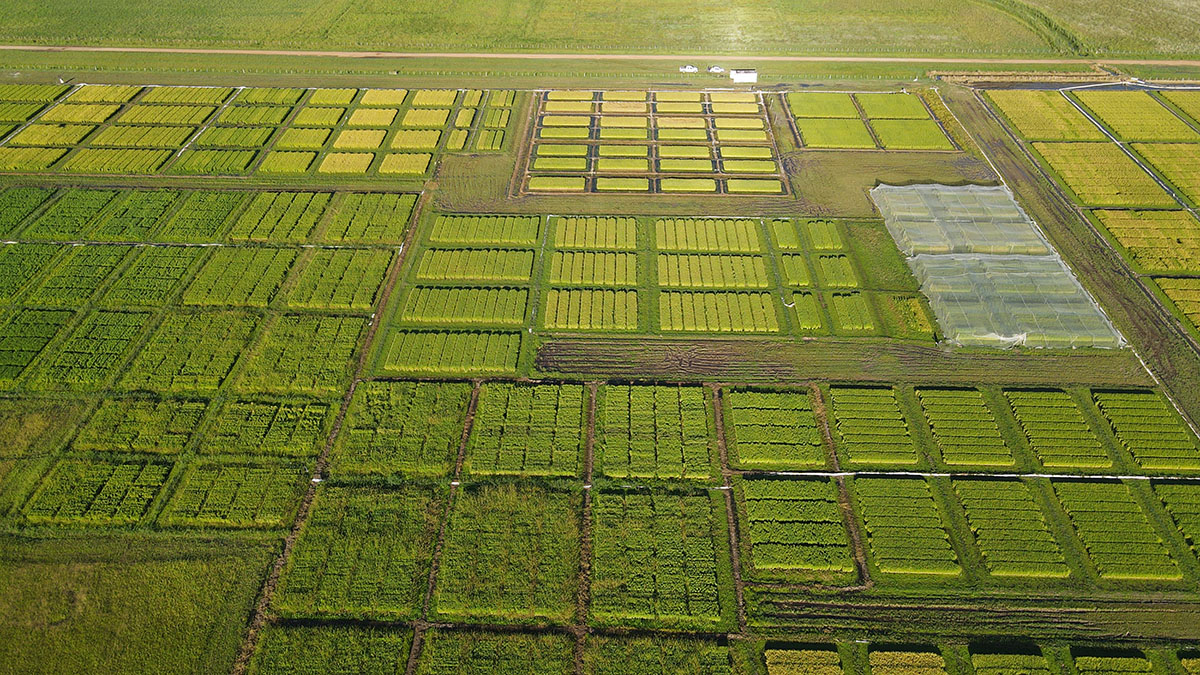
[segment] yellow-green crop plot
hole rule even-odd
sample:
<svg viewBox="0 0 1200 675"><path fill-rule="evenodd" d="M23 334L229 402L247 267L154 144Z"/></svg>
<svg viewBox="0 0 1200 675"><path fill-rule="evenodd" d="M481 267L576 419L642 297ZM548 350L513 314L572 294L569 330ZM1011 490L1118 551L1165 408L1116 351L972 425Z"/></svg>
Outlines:
<svg viewBox="0 0 1200 675"><path fill-rule="evenodd" d="M1154 211L1102 210L1093 213L1103 226L1128 253L1132 263L1143 272L1173 272L1200 271L1200 223L1188 211Z"/></svg>
<svg viewBox="0 0 1200 675"><path fill-rule="evenodd" d="M1102 207L1153 207L1170 208L1178 203L1140 167L1117 146L1109 143L1035 143L1034 147L1084 205Z"/></svg>
<svg viewBox="0 0 1200 675"><path fill-rule="evenodd" d="M379 174L420 175L426 173L432 159L432 155L417 153L389 153L384 158L379 168Z"/></svg>
<svg viewBox="0 0 1200 675"><path fill-rule="evenodd" d="M929 119L872 119L870 123L884 149L893 150L952 150L953 146L936 121Z"/></svg>
<svg viewBox="0 0 1200 675"><path fill-rule="evenodd" d="M374 153L335 152L327 154L322 161L318 173L335 173L358 174L366 173L375 157Z"/></svg>
<svg viewBox="0 0 1200 675"><path fill-rule="evenodd" d="M398 112L398 109L386 108L359 108L352 113L346 126L357 127L382 126L390 126L393 122Z"/></svg>
<svg viewBox="0 0 1200 675"><path fill-rule="evenodd" d="M1074 94L1085 105L1122 140L1131 141L1200 141L1200 134L1147 92L1139 91L1082 91Z"/></svg>
<svg viewBox="0 0 1200 675"><path fill-rule="evenodd" d="M813 118L809 119L797 119L796 123L803 145L810 148L829 149L873 149L877 147L875 141L864 122L858 118L836 119Z"/></svg>
<svg viewBox="0 0 1200 675"><path fill-rule="evenodd" d="M1160 278L1154 281L1163 292L1176 306L1181 314L1191 321L1193 326L1200 328L1200 279L1182 279Z"/></svg>
<svg viewBox="0 0 1200 675"><path fill-rule="evenodd" d="M1194 203L1200 203L1200 143L1173 143L1167 144L1155 143L1153 144L1133 144L1135 151L1146 159L1158 171L1190 200Z"/></svg>
<svg viewBox="0 0 1200 675"><path fill-rule="evenodd" d="M1105 140L1105 134L1060 92L1035 90L994 90L988 92L987 96L1023 137L1032 141L1076 141Z"/></svg>
<svg viewBox="0 0 1200 675"><path fill-rule="evenodd" d="M858 103L868 119L874 120L879 119L929 119L930 115L919 97L904 93L859 93L854 95Z"/></svg>
<svg viewBox="0 0 1200 675"><path fill-rule="evenodd" d="M367 129L349 129L341 131L334 140L332 147L336 149L376 149L382 144L387 132L383 130Z"/></svg>

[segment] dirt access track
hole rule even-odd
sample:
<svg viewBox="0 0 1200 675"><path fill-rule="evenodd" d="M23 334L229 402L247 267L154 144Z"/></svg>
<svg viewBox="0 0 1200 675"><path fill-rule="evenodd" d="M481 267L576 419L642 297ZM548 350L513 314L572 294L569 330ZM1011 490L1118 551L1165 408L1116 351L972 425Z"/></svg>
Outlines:
<svg viewBox="0 0 1200 675"><path fill-rule="evenodd" d="M533 60L650 60L676 61L703 58L707 55L545 53L491 52L418 52L286 50L84 46L77 45L0 45L0 51L139 53L226 55L364 58L524 59ZM1200 59L1123 59L934 57L806 55L802 56L737 55L708 55L707 58L769 62L894 63L1033 65L1127 65L1200 67Z"/></svg>

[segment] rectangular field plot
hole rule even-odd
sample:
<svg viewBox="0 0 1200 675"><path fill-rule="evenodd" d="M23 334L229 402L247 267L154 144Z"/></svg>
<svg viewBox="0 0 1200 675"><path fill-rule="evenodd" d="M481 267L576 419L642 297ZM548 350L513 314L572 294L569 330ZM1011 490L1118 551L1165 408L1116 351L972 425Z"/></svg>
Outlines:
<svg viewBox="0 0 1200 675"><path fill-rule="evenodd" d="M1187 483L1160 483L1154 484L1154 491L1157 497L1162 501L1177 527L1193 551L1200 555L1200 485L1193 482Z"/></svg>
<svg viewBox="0 0 1200 675"><path fill-rule="evenodd" d="M0 320L0 383L10 383L18 378L46 346L71 319L73 312L68 310L52 310L22 309L11 312Z"/></svg>
<svg viewBox="0 0 1200 675"><path fill-rule="evenodd" d="M1189 279L1157 278L1152 282L1158 286L1176 308L1191 324L1193 328L1200 327L1200 279Z"/></svg>
<svg viewBox="0 0 1200 675"><path fill-rule="evenodd" d="M1200 141L1200 135L1147 91L1085 91L1072 92L1074 96L1086 106L1123 141Z"/></svg>
<svg viewBox="0 0 1200 675"><path fill-rule="evenodd" d="M638 292L634 290L592 289L548 289L546 293L546 305L543 314L543 323L546 329L577 330L636 330L639 324L638 301Z"/></svg>
<svg viewBox="0 0 1200 675"><path fill-rule="evenodd" d="M661 251L708 253L758 253L764 251L757 221L751 220L674 218L655 221L656 248Z"/></svg>
<svg viewBox="0 0 1200 675"><path fill-rule="evenodd" d="M24 302L46 306L78 306L85 303L133 249L128 246L82 246L73 248L58 260L58 265L52 268L36 287L24 296Z"/></svg>
<svg viewBox="0 0 1200 675"><path fill-rule="evenodd" d="M215 251L184 292L182 299L184 305L266 307L279 289L297 256L296 252L284 249L258 248L220 248Z"/></svg>
<svg viewBox="0 0 1200 675"><path fill-rule="evenodd" d="M47 244L8 244L0 246L0 302L7 304L34 280L56 264L55 257L70 248Z"/></svg>
<svg viewBox="0 0 1200 675"><path fill-rule="evenodd" d="M398 474L418 476L444 476L453 472L461 440L472 387L467 383L409 382L363 382L356 388L343 426L331 456L331 469L334 476L367 475L390 476Z"/></svg>
<svg viewBox="0 0 1200 675"><path fill-rule="evenodd" d="M288 617L408 618L419 615L429 579L429 572L445 502L444 490L409 486L396 489L321 487L316 494L311 515L301 529L294 553L290 556L273 603L275 610Z"/></svg>
<svg viewBox="0 0 1200 675"><path fill-rule="evenodd" d="M230 240L241 242L274 242L301 243L306 242L325 211L330 199L330 193L280 193L259 192L234 224L228 236Z"/></svg>
<svg viewBox="0 0 1200 675"><path fill-rule="evenodd" d="M143 452L172 454L181 452L188 446L203 418L207 407L207 402L198 400L143 398L105 399L89 420L85 423L72 443L73 449L85 451Z"/></svg>
<svg viewBox="0 0 1200 675"><path fill-rule="evenodd" d="M1071 653L1076 671L1081 675L1109 675L1115 673L1134 675L1141 673L1155 673L1155 668L1142 652L1135 650L1092 650L1072 648Z"/></svg>
<svg viewBox="0 0 1200 675"><path fill-rule="evenodd" d="M521 333L489 332L445 332L392 330L386 335L378 369L385 374L398 375L432 373L454 375L511 373L516 370L521 344Z"/></svg>
<svg viewBox="0 0 1200 675"><path fill-rule="evenodd" d="M246 347L257 323L254 317L239 312L213 312L168 315L133 362L122 381L123 388L159 391L214 391L223 383L239 356Z"/></svg>
<svg viewBox="0 0 1200 675"><path fill-rule="evenodd" d="M117 197L118 192L114 190L91 190L73 189L65 192L35 219L32 223L22 230L21 237L25 239L72 240L81 238L88 229L89 224Z"/></svg>
<svg viewBox="0 0 1200 675"><path fill-rule="evenodd" d="M499 383L487 383L481 389L476 415L467 447L464 470L472 474L550 475L575 476L580 472L586 399L584 388L579 385L530 385Z"/></svg>
<svg viewBox="0 0 1200 675"><path fill-rule="evenodd" d="M54 194L53 190L42 188L20 187L9 187L0 192L0 235L8 237L23 223L26 218L48 201Z"/></svg>
<svg viewBox="0 0 1200 675"><path fill-rule="evenodd" d="M411 324L521 327L525 322L529 291L523 288L480 288L415 286L409 289L395 316L398 320Z"/></svg>
<svg viewBox="0 0 1200 675"><path fill-rule="evenodd" d="M1165 581L1180 579L1182 575L1167 546L1158 535L1150 519L1139 504L1127 485L1119 482L1071 482L1059 481L1053 483L1055 492L1085 547L1101 578L1108 579Z"/></svg>
<svg viewBox="0 0 1200 675"><path fill-rule="evenodd" d="M195 463L187 469L159 520L161 526L171 526L257 528L279 528L290 524L296 512L309 471L300 464L277 462L236 463Z"/></svg>
<svg viewBox="0 0 1200 675"><path fill-rule="evenodd" d="M1062 550L1048 526L1040 508L1035 502L1029 486L1022 481L970 480L955 480L953 486L965 509L968 521L990 573L999 576L1046 578L1065 578L1070 575Z"/></svg>
<svg viewBox="0 0 1200 675"><path fill-rule="evenodd" d="M195 191L187 195L174 215L166 222L158 227L154 235L154 241L201 243L213 243L221 240L231 214L235 212L247 198L246 193L234 192Z"/></svg>
<svg viewBox="0 0 1200 675"><path fill-rule="evenodd" d="M731 454L731 463L742 469L787 470L824 467L827 461L826 453L808 390L772 391L741 389L733 389L726 392L727 407L724 421L726 438Z"/></svg>
<svg viewBox="0 0 1200 675"><path fill-rule="evenodd" d="M607 476L626 479L640 477L648 478L709 479L713 472L712 420L708 410L705 390L699 387L651 386L630 386L611 384L603 387L598 394L595 437L595 461L597 469Z"/></svg>
<svg viewBox="0 0 1200 675"><path fill-rule="evenodd" d="M1060 391L1009 390L1004 393L1029 443L1042 465L1049 468L1102 469L1113 466L1113 461L1094 430L1090 427L1078 405L1067 392Z"/></svg>
<svg viewBox="0 0 1200 675"><path fill-rule="evenodd" d="M150 314L146 312L97 311L88 315L49 358L43 360L32 379L34 388L87 390L99 388L111 380L130 355L133 346L143 333L150 319Z"/></svg>
<svg viewBox="0 0 1200 675"><path fill-rule="evenodd" d="M779 332L780 328L774 295L767 293L737 292L662 292L659 296L659 317L661 330L676 332Z"/></svg>
<svg viewBox="0 0 1200 675"><path fill-rule="evenodd" d="M531 250L507 249L426 249L417 263L416 278L422 281L470 281L493 282L528 282L532 278L535 253Z"/></svg>
<svg viewBox="0 0 1200 675"><path fill-rule="evenodd" d="M604 217L556 217L551 219L550 226L552 230L554 246L560 249L595 249L625 251L634 251L637 247L637 221L632 218Z"/></svg>
<svg viewBox="0 0 1200 675"><path fill-rule="evenodd" d="M1136 269L1143 272L1154 273L1200 272L1200 222L1186 211L1149 211L1104 210L1091 213L1125 251L1127 257Z"/></svg>
<svg viewBox="0 0 1200 675"><path fill-rule="evenodd" d="M773 648L769 645L763 652L767 675L793 675L799 673L815 675L844 675L841 657L835 648Z"/></svg>
<svg viewBox="0 0 1200 675"><path fill-rule="evenodd" d="M936 121L929 119L871 119L870 124L883 149L888 150L954 150L954 146Z"/></svg>
<svg viewBox="0 0 1200 675"><path fill-rule="evenodd" d="M351 193L344 196L333 208L333 212L323 233L322 240L331 243L362 244L397 244L403 241L408 223L416 201L416 195L406 194Z"/></svg>
<svg viewBox="0 0 1200 675"><path fill-rule="evenodd" d="M96 219L87 234L89 239L104 241L146 241L157 226L160 219L171 210L181 197L181 192L167 190L151 191L134 190L124 192L115 202L114 206L104 212L100 218Z"/></svg>
<svg viewBox="0 0 1200 675"><path fill-rule="evenodd" d="M596 286L632 286L637 284L637 253L598 251L555 251L550 257L548 281L553 284L562 284Z"/></svg>
<svg viewBox="0 0 1200 675"><path fill-rule="evenodd" d="M949 672L944 657L936 651L919 651L895 648L882 649L876 648L871 648L868 654L868 661L872 675L945 675Z"/></svg>
<svg viewBox="0 0 1200 675"><path fill-rule="evenodd" d="M1200 158L1200 146L1195 143L1176 143L1174 144L1134 144L1133 148L1142 156L1187 198L1194 204L1200 202L1200 171L1197 167L1197 163Z"/></svg>
<svg viewBox="0 0 1200 675"><path fill-rule="evenodd" d="M1025 675L1050 675L1054 672L1040 650L1001 652L979 651L972 649L971 661L974 672L980 675L1002 675L1016 673L1021 673Z"/></svg>
<svg viewBox="0 0 1200 675"><path fill-rule="evenodd" d="M731 577L725 553L728 549L723 500L709 493L684 494L602 491L596 494L593 509L594 528L591 615L596 621L643 626L714 628L729 614L721 608L730 606Z"/></svg>
<svg viewBox="0 0 1200 675"><path fill-rule="evenodd" d="M315 456L325 444L330 418L331 407L324 403L291 402L245 399L234 399L224 404L207 430L198 450L201 454L219 454L253 456L293 456L298 457Z"/></svg>
<svg viewBox="0 0 1200 675"><path fill-rule="evenodd" d="M917 393L927 420L930 424L934 439L945 463L951 465L1010 466L1015 462L1011 450L1006 444L994 416L979 390L939 389L918 389Z"/></svg>
<svg viewBox="0 0 1200 675"><path fill-rule="evenodd" d="M1196 437L1161 395L1147 391L1116 392L1098 391L1093 394L1095 402L1110 424L1116 438L1132 455L1139 465L1147 469L1172 470L1189 470L1200 469L1200 449Z"/></svg>
<svg viewBox="0 0 1200 675"><path fill-rule="evenodd" d="M509 216L473 216L439 215L432 224L428 238L431 243L438 244L462 245L525 246L533 246L539 244L540 226L541 219L537 217Z"/></svg>
<svg viewBox="0 0 1200 675"><path fill-rule="evenodd" d="M746 480L741 482L745 522L741 530L743 538L748 537L751 566L758 572L804 572L821 576L841 577L855 572L850 543L839 502L837 485L829 480Z"/></svg>
<svg viewBox="0 0 1200 675"><path fill-rule="evenodd" d="M1116 145L1105 143L1035 143L1034 147L1065 185L1083 205L1096 207L1175 208L1178 204L1154 179Z"/></svg>
<svg viewBox="0 0 1200 675"><path fill-rule="evenodd" d="M380 287L393 257L392 251L372 250L318 250L307 261L300 273L294 286L287 295L285 303L292 308L356 311L366 312L373 308Z"/></svg>
<svg viewBox="0 0 1200 675"><path fill-rule="evenodd" d="M358 348L359 339L366 327L366 321L361 318L330 316L284 315L269 327L250 359L238 385L243 390L283 393L335 394L343 391L352 369L352 360Z"/></svg>
<svg viewBox="0 0 1200 675"><path fill-rule="evenodd" d="M923 479L901 478L854 478L853 489L869 539L872 559L881 572L930 575L958 575L962 571L952 546L946 526L928 483Z"/></svg>
<svg viewBox="0 0 1200 675"><path fill-rule="evenodd" d="M247 672L253 675L264 675L294 669L303 672L355 672L373 675L393 675L404 670L412 640L411 631L343 625L307 626L271 624L264 628L261 641L249 663Z"/></svg>
<svg viewBox="0 0 1200 675"><path fill-rule="evenodd" d="M858 387L831 387L830 392L835 431L840 450L850 464L867 465L878 464L913 465L918 463L916 443L912 436L893 389Z"/></svg>
<svg viewBox="0 0 1200 675"><path fill-rule="evenodd" d="M661 287L678 288L733 288L762 289L773 285L773 280L767 269L764 256L702 255L660 254L657 258L658 272L658 282Z"/></svg>
<svg viewBox="0 0 1200 675"><path fill-rule="evenodd" d="M722 93L688 92L694 100L674 101L675 92L646 94L640 101L605 101L606 91L591 99L563 101L552 98L552 92L539 98L539 107L533 128L524 189L531 192L619 192L748 193L779 194L785 191L783 176L763 102L757 93L738 93L738 101L721 101Z"/></svg>
<svg viewBox="0 0 1200 675"><path fill-rule="evenodd" d="M162 488L171 468L170 464L143 461L111 462L65 459L57 463L25 507L25 515L30 521L37 522L113 525L132 524L142 519L152 501Z"/></svg>
<svg viewBox="0 0 1200 675"><path fill-rule="evenodd" d="M730 646L699 638L658 636L648 637L604 637L596 635L588 637L583 657L583 674L588 675L650 675L656 673L690 673L696 675L731 675L735 672L731 664Z"/></svg>
<svg viewBox="0 0 1200 675"><path fill-rule="evenodd" d="M449 620L518 623L527 622L565 624L572 620L577 590L580 551L579 494L573 491L557 491L531 485L496 484L464 487L449 517L431 614Z"/></svg>
<svg viewBox="0 0 1200 675"><path fill-rule="evenodd" d="M995 90L987 92L987 96L1022 136L1031 141L1102 141L1106 139L1102 131L1082 113L1060 91L1012 90Z"/></svg>
<svg viewBox="0 0 1200 675"><path fill-rule="evenodd" d="M501 632L494 633L475 631L433 628L428 633L414 672L418 675L453 675L459 673L565 673L573 669L573 641L568 635L548 632L535 633ZM405 665L402 657L400 664L401 671Z"/></svg>

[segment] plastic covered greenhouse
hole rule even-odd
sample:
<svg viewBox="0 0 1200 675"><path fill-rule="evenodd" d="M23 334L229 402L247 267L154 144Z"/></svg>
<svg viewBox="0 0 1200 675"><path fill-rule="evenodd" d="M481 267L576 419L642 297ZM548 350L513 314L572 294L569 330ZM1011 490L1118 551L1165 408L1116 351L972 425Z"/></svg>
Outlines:
<svg viewBox="0 0 1200 675"><path fill-rule="evenodd" d="M947 340L962 345L1003 347L1016 345L1041 348L1074 347L1117 348L1125 342L1092 298L1004 187L919 185L902 187L880 186L870 192L915 275Z"/></svg>

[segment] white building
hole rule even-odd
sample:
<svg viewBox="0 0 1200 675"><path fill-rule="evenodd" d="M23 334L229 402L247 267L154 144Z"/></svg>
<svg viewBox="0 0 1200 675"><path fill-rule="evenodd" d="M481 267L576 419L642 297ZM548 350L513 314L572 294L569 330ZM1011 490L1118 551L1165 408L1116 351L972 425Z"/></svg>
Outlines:
<svg viewBox="0 0 1200 675"><path fill-rule="evenodd" d="M732 69L730 72L731 79L736 83L745 83L750 84L757 83L758 79L758 75L756 69Z"/></svg>

